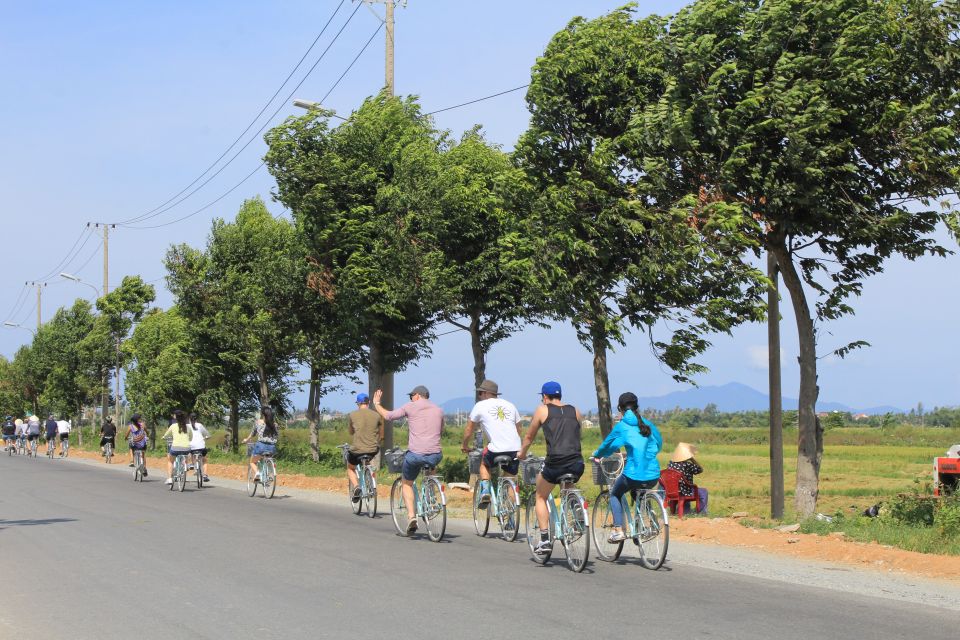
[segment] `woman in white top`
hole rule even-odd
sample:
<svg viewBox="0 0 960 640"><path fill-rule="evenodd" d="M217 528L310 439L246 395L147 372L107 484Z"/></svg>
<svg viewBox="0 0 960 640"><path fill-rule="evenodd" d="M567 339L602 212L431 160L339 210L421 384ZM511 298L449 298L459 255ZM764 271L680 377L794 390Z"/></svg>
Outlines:
<svg viewBox="0 0 960 640"><path fill-rule="evenodd" d="M197 413L191 413L189 419L193 432L191 442L191 450L202 459L204 471L206 468L206 457L208 453L208 449L205 443L205 439L211 436L203 424L197 421ZM203 482L209 482L209 478L205 472L203 476Z"/></svg>

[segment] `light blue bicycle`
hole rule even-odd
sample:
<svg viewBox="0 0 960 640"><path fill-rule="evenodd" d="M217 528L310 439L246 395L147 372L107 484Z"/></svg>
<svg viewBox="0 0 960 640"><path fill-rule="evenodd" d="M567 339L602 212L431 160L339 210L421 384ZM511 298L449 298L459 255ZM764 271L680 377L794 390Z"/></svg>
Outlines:
<svg viewBox="0 0 960 640"><path fill-rule="evenodd" d="M548 508L550 525L549 532L551 543L560 542L564 547L569 568L576 572L581 572L587 563L590 547L589 522L586 502L580 490L576 489L575 476L570 473L558 477L560 489L559 497L550 496L546 503ZM537 554L536 549L540 540L539 527L536 514L536 491L529 495L526 507L526 522L527 540L533 560L539 564L544 564L551 558L552 551Z"/></svg>
<svg viewBox="0 0 960 640"><path fill-rule="evenodd" d="M421 475L413 484L416 517L424 522L430 541L438 542L444 537L447 515L445 496L441 477L435 475L436 468L423 466ZM396 479L391 487L390 499L391 513L396 529L401 535L405 535L409 519L405 501L402 495L402 476Z"/></svg>
<svg viewBox="0 0 960 640"><path fill-rule="evenodd" d="M377 510L377 493L376 476L374 468L370 463L373 456L369 454L357 454L361 464L356 465L356 472L358 480L358 485L353 487L352 482L348 487L348 496L351 502L351 509L355 515L359 515L361 510L365 510L367 517L375 518ZM348 453L350 445L346 443L337 446L341 450L344 463L348 464Z"/></svg>
<svg viewBox="0 0 960 640"><path fill-rule="evenodd" d="M476 533L482 537L488 532L491 516L496 517L499 523L504 540L512 542L517 538L519 527L519 512L520 502L518 490L515 479L504 475L504 468L513 461L513 457L508 455L496 455L492 461L499 469L497 481L490 480L489 485L490 493L485 495L481 490L481 479L476 480L473 491L473 515ZM486 502L482 501L485 497L489 498Z"/></svg>

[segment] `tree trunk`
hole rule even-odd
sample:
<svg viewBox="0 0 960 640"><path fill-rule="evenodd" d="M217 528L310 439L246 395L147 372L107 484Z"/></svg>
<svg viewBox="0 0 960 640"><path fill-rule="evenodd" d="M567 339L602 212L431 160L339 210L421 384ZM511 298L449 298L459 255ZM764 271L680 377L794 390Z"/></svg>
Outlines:
<svg viewBox="0 0 960 640"><path fill-rule="evenodd" d="M481 342L480 319L479 313L473 312L470 319L469 330L471 341L471 345L474 362L473 372L474 376L475 400L479 401L479 391L475 391L486 378L486 353Z"/></svg>
<svg viewBox="0 0 960 640"><path fill-rule="evenodd" d="M229 415L228 422L228 442L231 452L237 453L239 441L238 435L239 429L239 401L236 399L230 399Z"/></svg>
<svg viewBox="0 0 960 640"><path fill-rule="evenodd" d="M779 277L776 259L772 252L767 251L768 276L773 283L768 292L768 369L769 391L769 433L771 518L782 521L784 512L784 475L782 413L782 396L780 346Z"/></svg>
<svg viewBox="0 0 960 640"><path fill-rule="evenodd" d="M816 414L816 403L818 398L816 344L813 321L800 277L793 262L792 257L784 244L778 243L771 248L776 258L785 286L790 294L798 331L800 376L798 415L798 453L796 479L795 508L799 518L811 517L815 511L818 497L819 474L823 451L822 428Z"/></svg>
<svg viewBox="0 0 960 640"><path fill-rule="evenodd" d="M612 422L608 373L607 366L607 354L606 337L598 332L591 331L593 354L593 368L598 407L598 416L602 437L606 437L612 430Z"/></svg>
<svg viewBox="0 0 960 640"><path fill-rule="evenodd" d="M387 374L384 354L379 344L371 342L369 349L369 355L370 359L368 373L369 394L372 398L376 390L380 389L384 392L381 401L383 406L389 409L395 409L393 395L393 377ZM385 421L384 432L384 449L390 449L394 447L394 431L392 421Z"/></svg>
<svg viewBox="0 0 960 640"><path fill-rule="evenodd" d="M270 406L270 394L268 385L267 374L265 368L262 364L259 364L257 368L259 385L259 394L261 407L266 407Z"/></svg>
<svg viewBox="0 0 960 640"><path fill-rule="evenodd" d="M319 433L317 409L319 389L318 370L315 365L311 365L311 372L307 411L307 418L309 422L310 436L310 448L311 456L314 462L319 462Z"/></svg>

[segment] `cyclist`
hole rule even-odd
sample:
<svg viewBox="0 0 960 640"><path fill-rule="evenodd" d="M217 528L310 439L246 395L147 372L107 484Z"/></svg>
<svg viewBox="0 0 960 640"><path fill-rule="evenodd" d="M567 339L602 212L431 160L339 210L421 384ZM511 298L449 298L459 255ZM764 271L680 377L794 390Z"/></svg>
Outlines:
<svg viewBox="0 0 960 640"><path fill-rule="evenodd" d="M374 394L374 408L386 420L397 420L406 416L408 423L408 451L405 456L402 467L402 493L407 512L411 516L405 529L408 536L417 531L417 522L413 485L423 467L436 467L442 459L440 440L443 428L443 409L429 400L429 391L424 385L417 385L408 395L410 401L399 408L388 412L380 403L383 391L378 389Z"/></svg>
<svg viewBox="0 0 960 640"><path fill-rule="evenodd" d="M541 392L542 404L535 411L517 458L524 459L539 429L543 428L547 451L546 459L537 478L536 491L536 512L540 533L540 540L534 553L542 554L553 550L549 536L549 511L546 503L561 475L572 474L576 483L585 471L581 448L581 431L582 415L575 406L563 403L561 385L553 380L542 384Z"/></svg>
<svg viewBox="0 0 960 640"><path fill-rule="evenodd" d="M484 448L479 472L481 491L479 506L484 508L490 503L490 469L494 468L493 459L498 455L508 455L514 459L521 445L520 432L520 415L513 404L499 397L498 386L493 380L484 380L477 389L479 400L470 412L469 420L465 429L461 450L467 453L470 449L470 441L477 426L480 425L488 440L488 445ZM504 468L504 475L516 476L520 461L514 460Z"/></svg>
<svg viewBox="0 0 960 640"><path fill-rule="evenodd" d="M175 456L190 453L192 436L192 430L187 420L186 415L182 410L178 409L173 412L173 421L162 437L166 440L172 441L168 447L167 464L167 477L165 484L170 486L173 482L172 475Z"/></svg>
<svg viewBox="0 0 960 640"><path fill-rule="evenodd" d="M101 438L100 443L101 451L101 455L105 456L105 445L109 443L114 451L116 450L115 437L116 439L117 428L111 416L107 416L107 417L100 429Z"/></svg>
<svg viewBox="0 0 960 640"><path fill-rule="evenodd" d="M261 420L256 420L250 434L242 441L245 445L256 436L257 441L253 446L250 453L249 464L255 475L255 481L259 480L258 463L264 454L275 454L278 435L273 409L269 407L262 407L261 412Z"/></svg>
<svg viewBox="0 0 960 640"><path fill-rule="evenodd" d="M45 424L45 438L49 447L51 442L54 442L54 450L55 448L55 440L58 432L57 423L54 415L50 414Z"/></svg>
<svg viewBox="0 0 960 640"><path fill-rule="evenodd" d="M143 454L143 476L147 477L146 460L145 452L147 444L147 432L141 418L140 414L133 414L130 419L125 436L129 444L131 460L129 467L134 467L134 450L140 450Z"/></svg>
<svg viewBox="0 0 960 640"><path fill-rule="evenodd" d="M369 396L365 393L361 393L356 396L357 409L348 415L349 432L353 438L347 453L347 468L348 486L355 487L352 498L353 502L358 502L361 497L356 467L360 462L360 456L369 456L371 459L379 453L379 446L384 437L384 420L379 414L369 408Z"/></svg>
<svg viewBox="0 0 960 640"><path fill-rule="evenodd" d="M651 489L657 486L660 476L660 466L657 460L657 455L662 447L663 439L655 424L640 415L637 404L638 400L635 394L628 392L621 395L618 400L618 410L622 415L620 420L591 456L598 459L612 454L625 447L627 451L626 461L622 473L610 488L610 507L614 523L608 540L613 543L626 539L623 530L623 512L620 498L628 491L639 489Z"/></svg>
<svg viewBox="0 0 960 640"><path fill-rule="evenodd" d="M18 452L25 449L25 444L28 425L28 421L17 419L15 422L15 429L16 443L17 447L16 452Z"/></svg>
<svg viewBox="0 0 960 640"><path fill-rule="evenodd" d="M71 423L66 418L61 418L61 420L57 421L57 430L61 445L61 449L60 456L61 458L65 456L66 450L69 445L69 436L72 429Z"/></svg>
<svg viewBox="0 0 960 640"><path fill-rule="evenodd" d="M27 423L27 442L29 447L32 442L39 439L41 431L40 419L35 415L31 415Z"/></svg>
<svg viewBox="0 0 960 640"><path fill-rule="evenodd" d="M15 439L16 429L16 424L12 416L7 416L2 426L2 436L5 447L5 452L11 445L12 447Z"/></svg>
<svg viewBox="0 0 960 640"><path fill-rule="evenodd" d="M193 434L191 442L191 449L194 454L201 458L204 470L206 469L206 457L208 453L208 449L205 443L205 439L210 437L210 434L203 424L197 421L197 413L191 413L189 418L191 427L193 430ZM209 478L206 473L203 473L203 482L209 482Z"/></svg>

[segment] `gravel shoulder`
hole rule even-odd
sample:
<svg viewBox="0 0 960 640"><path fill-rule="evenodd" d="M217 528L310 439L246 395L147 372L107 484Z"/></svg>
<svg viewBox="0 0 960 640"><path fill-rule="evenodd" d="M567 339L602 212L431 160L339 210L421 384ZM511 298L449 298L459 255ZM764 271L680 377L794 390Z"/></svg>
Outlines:
<svg viewBox="0 0 960 640"><path fill-rule="evenodd" d="M671 522L671 537L666 572L687 565L716 571L925 605L960 611L960 558L910 552L876 544L864 544L836 537L796 533L785 534L772 530L748 528L729 518L673 518ZM284 474L281 469L277 494L308 503L346 506L345 479ZM448 494L451 516L448 527L466 534L472 534L474 528L468 518L469 493L451 489ZM240 465L210 465L209 472L213 485L241 491L245 491L245 468ZM89 465L108 472L130 474L124 457L109 467L100 458L87 452L71 452L69 463ZM378 511L389 512L389 488L380 486ZM163 477L164 472L151 458L152 476Z"/></svg>

